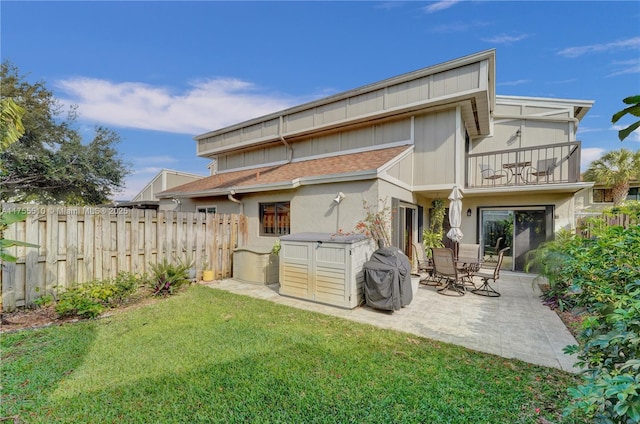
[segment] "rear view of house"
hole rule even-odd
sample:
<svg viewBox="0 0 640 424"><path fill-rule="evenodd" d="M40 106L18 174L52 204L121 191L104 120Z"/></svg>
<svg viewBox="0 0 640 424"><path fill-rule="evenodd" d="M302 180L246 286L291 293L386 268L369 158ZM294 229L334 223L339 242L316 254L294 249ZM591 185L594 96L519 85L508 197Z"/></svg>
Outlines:
<svg viewBox="0 0 640 424"><path fill-rule="evenodd" d="M580 121L592 106L592 101L504 96L495 95L496 55L493 49L412 72L197 136L197 155L216 161L216 174L159 193L161 208L202 209L219 213L242 213L248 217L249 245L269 247L282 235L306 232L350 232L364 216L363 203L384 206L385 201L392 209L392 242L410 255L412 243L421 241L423 227L428 225L432 200L446 198L455 185L463 192L463 242L479 244L493 250L497 241L512 247L507 268L523 270L525 253L553 235L556 230L573 226L574 193L591 185L580 181L580 142L576 140L576 132Z"/></svg>

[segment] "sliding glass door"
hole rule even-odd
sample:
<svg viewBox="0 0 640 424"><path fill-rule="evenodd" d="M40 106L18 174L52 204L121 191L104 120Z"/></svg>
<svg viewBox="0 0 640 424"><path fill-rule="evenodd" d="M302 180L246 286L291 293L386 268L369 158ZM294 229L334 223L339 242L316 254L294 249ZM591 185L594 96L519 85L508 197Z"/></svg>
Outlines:
<svg viewBox="0 0 640 424"><path fill-rule="evenodd" d="M543 242L552 236L553 232L553 207L542 207L535 208L491 208L481 209L480 241L483 251L484 261L489 264L497 262L498 252L506 247L511 247L506 253L501 269L519 271L524 271L526 263L526 253L536 248Z"/></svg>

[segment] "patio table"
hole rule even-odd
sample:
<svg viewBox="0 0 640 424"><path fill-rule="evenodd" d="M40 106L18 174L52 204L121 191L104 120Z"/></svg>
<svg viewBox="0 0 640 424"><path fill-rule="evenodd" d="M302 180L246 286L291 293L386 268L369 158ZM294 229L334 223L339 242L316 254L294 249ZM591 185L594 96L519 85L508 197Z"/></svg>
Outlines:
<svg viewBox="0 0 640 424"><path fill-rule="evenodd" d="M481 259L472 257L459 257L455 260L455 264L458 271L462 276L462 280L466 283L472 285L475 289L475 285L473 282L473 277L479 270L483 262Z"/></svg>
<svg viewBox="0 0 640 424"><path fill-rule="evenodd" d="M522 176L523 172L525 168L531 166L531 161L518 161L511 163L505 163L501 166L505 169L510 172L511 176L508 181L510 181L515 178L516 185L521 179L523 182L527 182Z"/></svg>

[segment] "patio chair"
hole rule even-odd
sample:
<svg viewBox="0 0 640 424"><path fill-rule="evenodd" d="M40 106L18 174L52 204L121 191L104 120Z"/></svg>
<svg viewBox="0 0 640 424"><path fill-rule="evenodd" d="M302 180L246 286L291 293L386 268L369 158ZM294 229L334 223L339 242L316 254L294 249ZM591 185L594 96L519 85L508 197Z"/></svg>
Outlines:
<svg viewBox="0 0 640 424"><path fill-rule="evenodd" d="M458 247L458 257L464 258L468 258L479 259L480 245L478 244L460 243Z"/></svg>
<svg viewBox="0 0 640 424"><path fill-rule="evenodd" d="M462 278L467 284L474 285L472 280L473 276L480 266L480 245L476 244L460 243L458 246L458 264L457 262L458 272L462 274ZM470 260L465 263L461 263L461 260Z"/></svg>
<svg viewBox="0 0 640 424"><path fill-rule="evenodd" d="M499 279L500 275L500 270L503 260L505 254L511 247L507 247L499 251L498 257L498 261L495 268L490 272L483 272L482 269L474 275L482 279L482 283L480 287L475 288L470 291L473 293L479 295L490 297L499 297L502 295L491 287L489 283L490 281L495 282Z"/></svg>
<svg viewBox="0 0 640 424"><path fill-rule="evenodd" d="M445 283L443 287L437 290L439 294L464 296L465 292L464 283L455 265L453 250L446 248L432 248L432 254L434 269L434 275L435 277L445 281Z"/></svg>
<svg viewBox="0 0 640 424"><path fill-rule="evenodd" d="M537 183L541 177L545 177L547 183L551 179L553 182L554 178L554 171L557 166L557 158L553 158L549 159L543 159L537 161L536 168L532 168L529 175L535 177ZM531 177L529 180L531 181Z"/></svg>
<svg viewBox="0 0 640 424"><path fill-rule="evenodd" d="M491 181L494 186L496 181L503 178L508 177L507 172L502 170L496 171L492 169L489 165L485 164L479 164L480 169L483 180L487 180Z"/></svg>
<svg viewBox="0 0 640 424"><path fill-rule="evenodd" d="M417 267L417 271L420 276L420 284L429 285L435 285L439 284L433 279L433 265L431 259L427 257L424 247L419 243L412 243L413 249L415 253ZM434 283L436 284L430 284L430 282ZM425 275L423 278L423 274Z"/></svg>
<svg viewBox="0 0 640 424"><path fill-rule="evenodd" d="M486 245L484 251L484 255L490 257L485 260L488 262L492 262L496 260L493 256L497 256L500 249L500 246L504 238L503 237L499 237L496 241L496 242L495 246Z"/></svg>

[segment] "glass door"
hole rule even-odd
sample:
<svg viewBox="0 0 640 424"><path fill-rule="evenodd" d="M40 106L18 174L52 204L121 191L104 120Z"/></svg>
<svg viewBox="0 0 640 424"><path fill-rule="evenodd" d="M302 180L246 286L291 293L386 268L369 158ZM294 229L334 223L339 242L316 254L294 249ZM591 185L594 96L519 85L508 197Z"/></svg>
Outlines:
<svg viewBox="0 0 640 424"><path fill-rule="evenodd" d="M481 209L481 218L480 237L484 262L490 265L497 262L498 251L506 247L511 247L506 253L501 268L507 270L524 271L526 264L526 253L536 248L553 234L552 207L533 208L523 209L509 208Z"/></svg>
<svg viewBox="0 0 640 424"><path fill-rule="evenodd" d="M498 251L506 247L512 247L514 214L512 210L481 210L481 221L480 236L483 259L484 262L490 266L495 262L497 265ZM500 269L513 270L513 249L509 249L506 253L502 265Z"/></svg>

